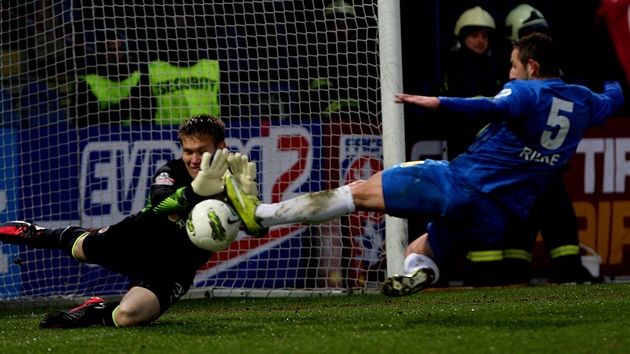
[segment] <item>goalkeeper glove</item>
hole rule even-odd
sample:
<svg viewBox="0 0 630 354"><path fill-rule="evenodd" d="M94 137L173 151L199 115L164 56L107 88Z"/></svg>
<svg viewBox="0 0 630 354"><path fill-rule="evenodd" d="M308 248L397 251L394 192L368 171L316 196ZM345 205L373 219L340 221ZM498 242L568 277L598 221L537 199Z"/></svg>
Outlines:
<svg viewBox="0 0 630 354"><path fill-rule="evenodd" d="M257 175L256 165L254 162L250 162L248 156L236 153L233 155L229 155L227 158L230 169L241 190L246 194L256 197L258 196L258 188L255 180Z"/></svg>
<svg viewBox="0 0 630 354"><path fill-rule="evenodd" d="M224 182L223 177L228 168L227 158L228 154L228 149L218 149L212 154L206 152L202 155L202 159L199 171L197 175L191 184L193 191L198 195L206 197L214 195L223 192L224 188Z"/></svg>

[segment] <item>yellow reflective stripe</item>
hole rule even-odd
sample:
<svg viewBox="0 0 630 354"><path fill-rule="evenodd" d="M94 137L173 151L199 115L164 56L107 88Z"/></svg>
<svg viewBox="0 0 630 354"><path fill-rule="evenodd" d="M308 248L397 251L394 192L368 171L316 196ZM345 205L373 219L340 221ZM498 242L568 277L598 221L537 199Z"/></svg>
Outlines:
<svg viewBox="0 0 630 354"><path fill-rule="evenodd" d="M503 251L504 258L515 259L525 260L526 261L531 262L532 256L531 252L519 249L507 249Z"/></svg>
<svg viewBox="0 0 630 354"><path fill-rule="evenodd" d="M75 257L74 253L74 249L79 241L80 240L85 237L89 234L89 232L85 232L78 237L77 238L73 244L71 252L72 252L72 256L75 260L79 260Z"/></svg>
<svg viewBox="0 0 630 354"><path fill-rule="evenodd" d="M334 87L334 83L330 80L323 78L319 78L312 81L311 81L310 85L310 89L315 89L329 87Z"/></svg>
<svg viewBox="0 0 630 354"><path fill-rule="evenodd" d="M486 262L501 261L503 258L503 250L488 250L486 251L470 251L467 255L467 259L473 262Z"/></svg>
<svg viewBox="0 0 630 354"><path fill-rule="evenodd" d="M564 245L566 246L561 246L553 249L549 252L550 254L550 258L553 259L560 257L565 256L579 255L580 249L579 245Z"/></svg>
<svg viewBox="0 0 630 354"><path fill-rule="evenodd" d="M489 124L486 125L479 130L476 134L477 136L479 135L491 125Z"/></svg>
<svg viewBox="0 0 630 354"><path fill-rule="evenodd" d="M112 312L112 319L115 326L116 327L120 327L117 323L115 319L115 314L118 309L120 306L119 304Z"/></svg>

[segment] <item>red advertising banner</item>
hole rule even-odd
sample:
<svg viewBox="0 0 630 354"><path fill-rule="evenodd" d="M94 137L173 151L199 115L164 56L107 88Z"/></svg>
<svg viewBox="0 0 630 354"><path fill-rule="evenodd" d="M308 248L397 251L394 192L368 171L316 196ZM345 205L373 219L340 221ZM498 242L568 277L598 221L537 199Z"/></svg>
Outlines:
<svg viewBox="0 0 630 354"><path fill-rule="evenodd" d="M575 155L569 162L570 170L564 174L564 181L571 195L579 223L580 242L596 251L602 258L601 274L605 276L630 275L630 118L624 117L609 118L605 126L588 130Z"/></svg>
<svg viewBox="0 0 630 354"><path fill-rule="evenodd" d="M339 275L338 264L330 264L328 269L320 268L325 274L319 274L323 278L328 279L327 287L343 286L351 288L364 287L366 282L375 282L383 280L384 273L384 214L371 212L356 212L335 222L331 222L328 226L331 231L336 230L337 234L341 236L329 244L330 254L341 244L348 253L341 255L347 265L345 274ZM322 148L323 152L325 169L327 175L324 180L330 181L331 185L326 187L333 188L350 183L357 180L366 180L375 173L383 169L383 143L380 132L380 126L378 122L363 122L359 124L355 121L335 120L324 124L324 143ZM330 232L329 238L336 232Z"/></svg>

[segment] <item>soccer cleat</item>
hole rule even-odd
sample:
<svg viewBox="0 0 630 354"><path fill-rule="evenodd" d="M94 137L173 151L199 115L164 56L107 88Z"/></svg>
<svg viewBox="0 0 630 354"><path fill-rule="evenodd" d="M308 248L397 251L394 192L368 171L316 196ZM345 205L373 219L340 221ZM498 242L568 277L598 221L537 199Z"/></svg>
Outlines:
<svg viewBox="0 0 630 354"><path fill-rule="evenodd" d="M417 293L424 289L433 282L435 278L435 274L432 269L425 267L421 267L412 273L403 275L394 275L385 280L380 289L382 294L387 296L394 297L405 296Z"/></svg>
<svg viewBox="0 0 630 354"><path fill-rule="evenodd" d="M23 221L11 221L0 224L0 241L11 244L26 245L41 248L55 248L58 244L58 238L53 235L48 234L44 234L45 228Z"/></svg>
<svg viewBox="0 0 630 354"><path fill-rule="evenodd" d="M105 310L105 301L99 297L92 297L79 306L69 310L61 310L49 314L41 321L39 326L41 329L50 328L72 328L85 327L98 324L102 324L103 316L103 310Z"/></svg>
<svg viewBox="0 0 630 354"><path fill-rule="evenodd" d="M242 192L235 179L230 175L228 175L225 182L227 194L229 200L239 216L245 228L245 232L249 235L259 237L263 237L268 233L268 228L263 227L256 218L255 213L256 208L260 202L258 198L251 195L248 195Z"/></svg>

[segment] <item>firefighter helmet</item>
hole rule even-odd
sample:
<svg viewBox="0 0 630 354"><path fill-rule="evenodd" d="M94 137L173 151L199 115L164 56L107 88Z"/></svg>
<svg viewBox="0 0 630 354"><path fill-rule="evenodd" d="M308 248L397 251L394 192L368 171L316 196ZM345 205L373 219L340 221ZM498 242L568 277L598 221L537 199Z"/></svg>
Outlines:
<svg viewBox="0 0 630 354"><path fill-rule="evenodd" d="M528 4L520 4L510 11L506 17L505 23L509 40L516 41L525 35L535 31L541 32L545 32L549 29L548 24L545 18L541 12Z"/></svg>
<svg viewBox="0 0 630 354"><path fill-rule="evenodd" d="M355 17L355 12L352 6L342 0L334 0L324 8L324 18L328 18L333 16L336 17Z"/></svg>
<svg viewBox="0 0 630 354"><path fill-rule="evenodd" d="M458 19L455 26L454 32L456 36L460 35L462 29L466 27L478 27L492 29L496 28L494 19L487 11L483 10L480 6L476 6L463 12Z"/></svg>

